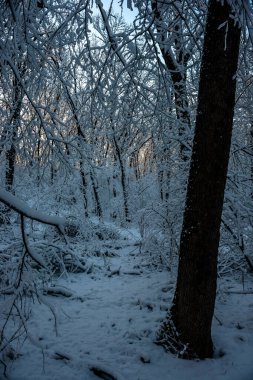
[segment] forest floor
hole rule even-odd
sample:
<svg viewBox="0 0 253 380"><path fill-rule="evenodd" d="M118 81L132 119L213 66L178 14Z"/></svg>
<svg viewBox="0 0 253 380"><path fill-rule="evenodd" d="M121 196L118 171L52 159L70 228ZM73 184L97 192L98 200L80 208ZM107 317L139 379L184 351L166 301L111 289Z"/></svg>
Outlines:
<svg viewBox="0 0 253 380"><path fill-rule="evenodd" d="M140 252L140 237L138 231L120 229L121 239L107 245L107 254L100 257L92 257L94 266L90 273L71 273L54 281L57 286L64 286L73 294L69 297L44 296L54 312L46 306L35 301L32 307L31 317L27 323L28 333L25 341L20 338L18 349L19 355L8 363L8 380L95 380L101 378L109 380L219 380L253 380L253 286L252 277L245 278L244 288L249 294L237 294L242 290L242 283L231 278L220 279L213 325L213 337L216 349L216 358L200 361L189 361L178 359L155 344L155 335L172 299L177 274L164 269L156 269L148 263L148 258Z"/></svg>

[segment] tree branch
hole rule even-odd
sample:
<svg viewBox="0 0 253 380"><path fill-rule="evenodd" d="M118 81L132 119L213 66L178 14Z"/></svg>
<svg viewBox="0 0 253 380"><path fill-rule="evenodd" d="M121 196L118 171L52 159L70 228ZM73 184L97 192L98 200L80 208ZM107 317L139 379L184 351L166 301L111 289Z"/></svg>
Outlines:
<svg viewBox="0 0 253 380"><path fill-rule="evenodd" d="M26 203L15 196L2 188L0 188L0 201L21 215L45 224L51 225L57 227L62 234L64 234L64 227L67 223L66 219L62 217L56 216L47 215L39 211L33 209L26 204Z"/></svg>

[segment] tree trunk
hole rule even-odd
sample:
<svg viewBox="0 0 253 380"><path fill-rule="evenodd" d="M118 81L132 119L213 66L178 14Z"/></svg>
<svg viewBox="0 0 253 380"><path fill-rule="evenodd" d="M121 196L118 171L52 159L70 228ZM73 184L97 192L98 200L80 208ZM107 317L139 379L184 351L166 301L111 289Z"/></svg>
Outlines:
<svg viewBox="0 0 253 380"><path fill-rule="evenodd" d="M196 123L183 223L180 245L179 262L177 284L173 304L167 319L161 328L159 336L161 344L169 350L178 352L179 356L187 358L197 357L202 358L213 357L213 345L211 335L211 326L215 303L217 271L217 259L222 211L232 131L236 84L235 76L237 68L240 40L240 29L231 17L232 11L231 7L225 0L224 5L216 0L210 0L208 10L201 67Z"/></svg>
<svg viewBox="0 0 253 380"><path fill-rule="evenodd" d="M7 150L6 155L6 168L5 177L6 187L7 191L13 192L13 186L15 169L16 151L16 149L14 143L12 143L11 147Z"/></svg>
<svg viewBox="0 0 253 380"><path fill-rule="evenodd" d="M13 112L11 118L9 131L8 129L7 134L10 146L6 151L6 160L5 181L6 189L12 192L13 190L14 174L15 170L16 152L16 141L18 130L20 124L21 110L23 98L23 91L19 82L15 76L13 83L14 89Z"/></svg>
<svg viewBox="0 0 253 380"><path fill-rule="evenodd" d="M119 163L121 178L121 184L123 196L123 203L124 219L126 222L130 222L129 210L128 203L128 192L127 188L126 177L125 168L121 153L120 149L115 137L113 137L114 144L115 148L116 155L118 159Z"/></svg>
<svg viewBox="0 0 253 380"><path fill-rule="evenodd" d="M75 123L77 130L77 134L79 138L78 147L80 150L82 152L82 142L87 143L87 140L83 132L80 120L79 119L76 105L72 97L68 87L63 79L59 76L66 95L68 100L69 105L72 112ZM83 197L84 213L85 217L88 217L89 214L88 209L88 184L86 178L85 161L83 155L81 152L80 162L79 160L80 166L80 172L81 182L80 189ZM59 61L52 55L51 58L54 63L57 70L60 73ZM96 201L99 201L98 194L95 189L94 193ZM100 204L98 204L99 210L100 214ZM94 183L93 185L92 184L94 190ZM59 97L60 99L60 94Z"/></svg>
<svg viewBox="0 0 253 380"><path fill-rule="evenodd" d="M87 183L85 171L85 167L84 162L82 157L80 160L80 168L81 184L80 189L81 187L81 192L83 197L84 205L84 213L86 218L89 216L88 211L88 202L87 187Z"/></svg>
<svg viewBox="0 0 253 380"><path fill-rule="evenodd" d="M252 153L251 160L251 197L253 200L253 155ZM251 124L250 131L250 144L253 148L253 121L251 121L250 126Z"/></svg>
<svg viewBox="0 0 253 380"><path fill-rule="evenodd" d="M156 27L159 36L158 41L163 58L172 80L177 121L178 121L178 129L180 144L180 154L183 161L188 161L189 150L183 142L186 135L187 129L191 128L191 122L190 117L186 83L187 81L186 73L188 60L190 59L190 54L185 49L182 43L180 34L181 32L182 15L179 9L174 10L177 7L172 7L175 13L175 20L173 26L173 32L170 32L164 28L164 23L166 26L166 20L163 19L163 6L167 7L170 5L165 2L161 2L157 0L152 0L151 4ZM172 33L174 38L174 46L175 54L172 53L172 49L168 49L168 34ZM180 9L181 2L179 2L179 7Z"/></svg>
<svg viewBox="0 0 253 380"><path fill-rule="evenodd" d="M96 215L100 218L102 218L103 214L98 191L98 187L97 182L95 178L94 174L91 169L90 171L90 175L93 192L94 196L95 204L95 211Z"/></svg>

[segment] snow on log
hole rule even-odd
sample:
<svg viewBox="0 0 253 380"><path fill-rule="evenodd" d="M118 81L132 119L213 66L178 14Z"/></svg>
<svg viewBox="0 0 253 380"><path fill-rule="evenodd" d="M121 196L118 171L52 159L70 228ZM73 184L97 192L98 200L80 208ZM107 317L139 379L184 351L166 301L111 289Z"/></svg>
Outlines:
<svg viewBox="0 0 253 380"><path fill-rule="evenodd" d="M55 216L47 215L39 211L35 210L30 207L23 201L18 198L9 192L1 188L0 189L0 201L15 211L24 216L42 223L55 226L59 228L62 233L64 232L64 227L67 223L66 219L58 216Z"/></svg>
<svg viewBox="0 0 253 380"><path fill-rule="evenodd" d="M61 286L50 286L48 287L44 287L43 290L46 293L53 296L58 296L69 297L73 296L73 292L66 288Z"/></svg>

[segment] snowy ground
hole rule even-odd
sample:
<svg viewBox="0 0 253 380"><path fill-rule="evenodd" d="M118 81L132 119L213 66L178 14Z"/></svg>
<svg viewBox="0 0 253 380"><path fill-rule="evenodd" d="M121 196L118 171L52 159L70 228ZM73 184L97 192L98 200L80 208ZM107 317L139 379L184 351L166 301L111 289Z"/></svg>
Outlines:
<svg viewBox="0 0 253 380"><path fill-rule="evenodd" d="M118 247L113 247L118 256L95 259L103 261L104 270L99 270L88 273L71 274L66 278L60 278L57 283L72 290L74 295L70 298L46 296L47 301L53 306L57 316L57 335L53 315L45 305L35 304L28 324L30 337L19 348L21 356L8 363L8 379L13 380L95 380L100 378L91 371L94 367L113 375L105 379L130 380L219 380L253 380L253 295L232 293L242 291L242 284L230 281L220 281L213 327L213 335L218 358L202 361L187 361L178 359L167 353L160 347L154 344L155 334L173 296L175 276L167 271L156 271L145 264L137 243L139 238L137 233L124 231L125 240L117 241ZM245 289L253 289L252 277L245 285ZM218 353L224 353L223 357L218 357Z"/></svg>

